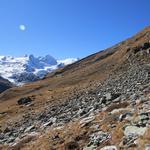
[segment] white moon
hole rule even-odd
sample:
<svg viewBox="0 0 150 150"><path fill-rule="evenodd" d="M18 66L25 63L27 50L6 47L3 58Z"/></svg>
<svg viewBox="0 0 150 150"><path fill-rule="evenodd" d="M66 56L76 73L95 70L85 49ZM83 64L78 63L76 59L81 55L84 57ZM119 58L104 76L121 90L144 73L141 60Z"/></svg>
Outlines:
<svg viewBox="0 0 150 150"><path fill-rule="evenodd" d="M25 31L26 30L26 26L24 25L20 25L19 28L21 31Z"/></svg>

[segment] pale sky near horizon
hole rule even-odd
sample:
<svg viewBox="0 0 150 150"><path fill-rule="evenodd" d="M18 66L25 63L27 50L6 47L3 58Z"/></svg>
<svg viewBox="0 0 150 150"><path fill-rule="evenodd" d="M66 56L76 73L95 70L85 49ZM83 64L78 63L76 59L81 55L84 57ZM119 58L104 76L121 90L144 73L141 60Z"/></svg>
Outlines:
<svg viewBox="0 0 150 150"><path fill-rule="evenodd" d="M81 0L0 0L0 55L6 55L21 56L27 54L33 54L37 56L49 54L56 58L61 59L69 57L77 57L81 58L93 53L111 46L131 36L150 24L150 17L149 12L150 0Z"/></svg>

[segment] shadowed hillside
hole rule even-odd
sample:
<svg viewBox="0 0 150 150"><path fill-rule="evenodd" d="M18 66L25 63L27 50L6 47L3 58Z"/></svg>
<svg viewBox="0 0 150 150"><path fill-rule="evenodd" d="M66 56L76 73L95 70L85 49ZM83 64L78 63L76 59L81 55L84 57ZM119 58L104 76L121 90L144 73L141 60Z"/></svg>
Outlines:
<svg viewBox="0 0 150 150"><path fill-rule="evenodd" d="M0 93L1 93L6 90L14 86L7 80L1 77L0 78Z"/></svg>

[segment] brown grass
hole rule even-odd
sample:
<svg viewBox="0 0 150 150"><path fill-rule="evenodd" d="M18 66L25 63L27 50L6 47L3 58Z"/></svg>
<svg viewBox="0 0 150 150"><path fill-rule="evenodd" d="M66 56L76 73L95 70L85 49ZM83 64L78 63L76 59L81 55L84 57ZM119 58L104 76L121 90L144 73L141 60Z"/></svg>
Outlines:
<svg viewBox="0 0 150 150"><path fill-rule="evenodd" d="M116 104L112 104L105 110L109 112L110 112L115 109L124 108L125 108L130 104L127 102L123 102L121 103Z"/></svg>

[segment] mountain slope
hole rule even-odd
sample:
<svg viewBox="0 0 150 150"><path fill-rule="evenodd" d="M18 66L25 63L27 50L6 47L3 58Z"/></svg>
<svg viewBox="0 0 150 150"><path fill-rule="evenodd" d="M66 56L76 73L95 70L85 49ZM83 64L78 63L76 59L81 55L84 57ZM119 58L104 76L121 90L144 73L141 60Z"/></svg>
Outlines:
<svg viewBox="0 0 150 150"><path fill-rule="evenodd" d="M148 27L134 36L112 47L94 54L49 74L43 79L33 83L27 84L21 87L16 87L8 90L0 95L0 102L1 100L0 110L5 114L0 121L3 128L4 140L2 144L7 143L6 145L10 144L10 148L15 148L19 145L23 149L35 149L38 147L41 149L62 149L66 150L75 149L82 149L86 150L91 149L100 149L106 146L114 146L114 149L144 149L149 143L149 126L150 118L149 113L150 103L150 27ZM23 100L19 98L32 99L31 103L21 106L17 104L18 100ZM22 142L26 139L22 138L18 141L15 141L16 135L20 137L22 136L30 139L25 143ZM11 138L6 137L8 133L12 134ZM10 131L4 130L10 127ZM35 139L34 143L31 134ZM11 122L7 125L8 120Z"/></svg>
<svg viewBox="0 0 150 150"><path fill-rule="evenodd" d="M7 80L1 77L0 78L0 93L1 93L6 90L14 86Z"/></svg>
<svg viewBox="0 0 150 150"><path fill-rule="evenodd" d="M76 63L67 66L54 72L49 74L44 80L23 86L24 87L16 89L14 90L19 90L19 93L14 93L12 88L11 92L15 95L20 95L31 92L35 90L39 87L38 89L51 88L55 88L62 87L70 85L77 86L79 89L82 82L82 86L88 86L90 81L91 82L95 84L98 81L102 81L108 77L114 70L120 67L124 66L124 62L125 64L129 61L128 59L129 55L128 54L132 53L134 50L133 49L146 42L149 40L149 28L146 28L146 29L136 35L132 38L131 38L103 51L101 51L76 62ZM27 88L27 92L26 91Z"/></svg>

